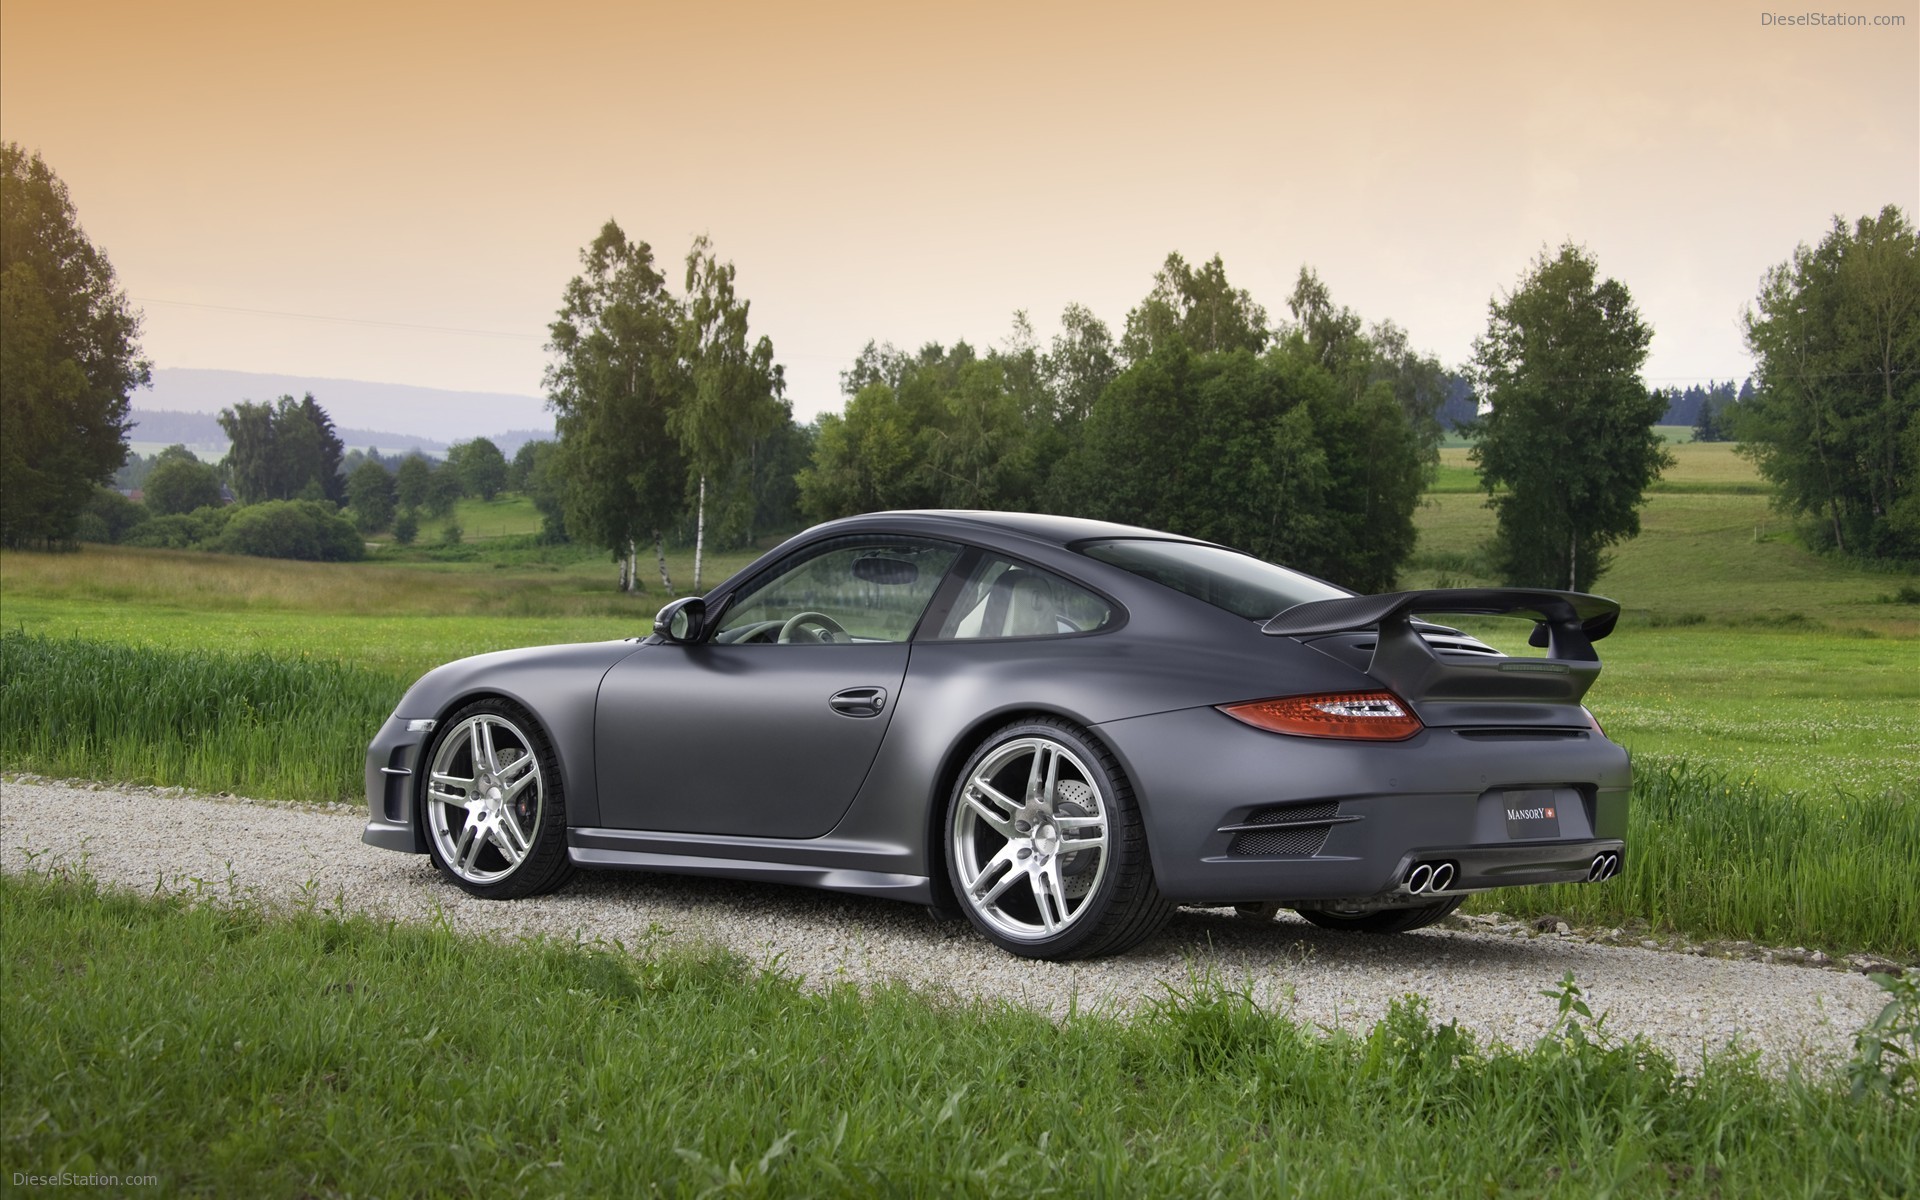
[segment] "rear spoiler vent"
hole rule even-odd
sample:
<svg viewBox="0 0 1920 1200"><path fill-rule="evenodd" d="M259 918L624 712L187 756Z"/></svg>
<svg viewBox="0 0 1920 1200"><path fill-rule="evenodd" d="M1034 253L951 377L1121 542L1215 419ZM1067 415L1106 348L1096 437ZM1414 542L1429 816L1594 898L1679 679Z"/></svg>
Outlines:
<svg viewBox="0 0 1920 1200"><path fill-rule="evenodd" d="M1261 626L1266 635L1304 637L1373 628L1378 630L1367 674L1408 700L1515 700L1577 704L1600 670L1592 643L1613 632L1621 607L1611 599L1580 593L1514 588L1470 589L1435 589L1313 601L1289 608ZM1447 654L1443 660L1413 626L1415 614L1499 615L1529 618L1537 622L1530 643L1549 649L1545 659Z"/></svg>

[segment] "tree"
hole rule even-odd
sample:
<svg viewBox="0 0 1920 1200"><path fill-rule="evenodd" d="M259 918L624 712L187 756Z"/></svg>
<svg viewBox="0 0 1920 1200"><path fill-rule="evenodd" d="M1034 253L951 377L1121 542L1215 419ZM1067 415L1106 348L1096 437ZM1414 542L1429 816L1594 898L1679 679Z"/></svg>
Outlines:
<svg viewBox="0 0 1920 1200"><path fill-rule="evenodd" d="M433 468L427 459L416 451L403 459L395 470L395 496L398 507L408 510L417 510L427 503Z"/></svg>
<svg viewBox="0 0 1920 1200"><path fill-rule="evenodd" d="M535 439L522 443L509 463L506 487L508 491L525 492L537 458L553 446L551 441Z"/></svg>
<svg viewBox="0 0 1920 1200"><path fill-rule="evenodd" d="M544 380L556 418L566 490L566 522L570 535L610 549L621 566L621 590L638 590L635 544L642 537L652 538L664 588L673 590L664 559L664 531L676 514L687 475L677 440L667 430L667 415L679 395L677 340L680 313L645 241L631 241L612 219L581 255L583 272L568 284L556 320L549 326L551 362Z"/></svg>
<svg viewBox="0 0 1920 1200"><path fill-rule="evenodd" d="M1672 461L1653 427L1664 414L1664 402L1649 392L1640 375L1652 334L1623 283L1598 279L1598 264L1584 249L1568 243L1550 258L1544 250L1512 294L1490 302L1489 330L1474 343L1476 382L1491 408L1476 424L1477 440L1471 453L1497 515L1494 555L1501 578L1510 585L1586 588L1605 571L1605 547L1636 535L1645 490Z"/></svg>
<svg viewBox="0 0 1920 1200"><path fill-rule="evenodd" d="M1147 298L1128 314L1121 350L1130 363L1147 357L1174 336L1182 337L1195 349L1205 352L1244 349L1258 354L1268 343L1267 313L1245 290L1233 288L1226 278L1223 261L1218 254L1195 271L1177 251L1168 255Z"/></svg>
<svg viewBox="0 0 1920 1200"><path fill-rule="evenodd" d="M395 490L393 476L378 461L370 459L359 464L348 479L349 506L355 526L363 533L372 533L387 528L393 520L395 509Z"/></svg>
<svg viewBox="0 0 1920 1200"><path fill-rule="evenodd" d="M550 543L565 543L568 539L565 520L566 493L563 479L558 472L561 457L559 444L552 441L541 440L525 443L516 454L512 468L521 474L520 490L528 496L542 517L541 540Z"/></svg>
<svg viewBox="0 0 1920 1200"><path fill-rule="evenodd" d="M1886 559L1920 559L1920 236L1900 208L1887 205L1877 217L1860 217L1851 229L1838 216L1818 247L1799 246L1790 259L1767 272L1755 305L1745 315L1746 340L1757 362L1757 388L1741 405L1735 433L1776 489L1775 504L1786 511L1818 516L1823 540L1841 552Z"/></svg>
<svg viewBox="0 0 1920 1200"><path fill-rule="evenodd" d="M507 487L508 463L495 443L485 437L455 444L450 448L446 466L458 474L465 493L489 502Z"/></svg>
<svg viewBox="0 0 1920 1200"><path fill-rule="evenodd" d="M94 491L125 461L130 391L149 382L151 366L138 354L139 317L120 288L108 259L85 235L66 187L40 157L10 142L0 147L0 342L0 543L10 547L70 542L80 514Z"/></svg>
<svg viewBox="0 0 1920 1200"><path fill-rule="evenodd" d="M272 403L243 401L219 413L218 421L232 443L225 461L234 493L243 504L304 498L331 502L337 507L346 501L345 479L340 474L345 448L324 408L308 392L300 402L285 394Z"/></svg>
<svg viewBox="0 0 1920 1200"><path fill-rule="evenodd" d="M164 455L148 475L143 489L144 503L153 515L184 514L203 507L218 505L221 501L218 475L214 468L191 457L168 457Z"/></svg>
<svg viewBox="0 0 1920 1200"><path fill-rule="evenodd" d="M1041 376L1054 401L1054 420L1071 434L1088 415L1102 392L1119 372L1112 334L1106 324L1081 304L1068 304L1061 317L1062 331L1053 339L1041 362Z"/></svg>
<svg viewBox="0 0 1920 1200"><path fill-rule="evenodd" d="M772 344L764 335L748 347L749 302L736 296L734 264L718 261L705 235L697 237L686 258L686 299L677 337L684 391L667 413L667 428L673 433L697 483L696 520L693 590L700 591L706 528L708 479L726 475L756 442L791 420L791 408L783 398L785 376L774 360Z"/></svg>
<svg viewBox="0 0 1920 1200"><path fill-rule="evenodd" d="M428 477L424 502L425 509L430 515L443 518L451 515L458 500L465 495L464 482L460 472L449 462L432 469Z"/></svg>

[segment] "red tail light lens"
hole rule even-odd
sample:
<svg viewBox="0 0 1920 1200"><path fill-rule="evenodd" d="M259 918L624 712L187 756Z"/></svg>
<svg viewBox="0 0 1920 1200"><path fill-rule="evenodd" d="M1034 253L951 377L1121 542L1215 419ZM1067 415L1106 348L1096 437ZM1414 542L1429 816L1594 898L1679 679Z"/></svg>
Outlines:
<svg viewBox="0 0 1920 1200"><path fill-rule="evenodd" d="M1405 740L1422 730L1422 723L1398 697L1388 691L1311 695L1260 700L1220 706L1219 711L1252 726L1277 733L1318 738L1365 740Z"/></svg>

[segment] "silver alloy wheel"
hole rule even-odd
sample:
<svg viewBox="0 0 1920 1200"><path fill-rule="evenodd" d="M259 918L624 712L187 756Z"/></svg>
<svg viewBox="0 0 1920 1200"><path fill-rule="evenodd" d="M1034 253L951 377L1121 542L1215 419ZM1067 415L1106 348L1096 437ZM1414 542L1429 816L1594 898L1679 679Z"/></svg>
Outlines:
<svg viewBox="0 0 1920 1200"><path fill-rule="evenodd" d="M473 884L494 883L510 875L524 862L539 831L547 798L542 771L527 735L511 721L493 713L480 713L467 718L440 739L432 762L425 794L425 813L438 858L457 876Z"/></svg>
<svg viewBox="0 0 1920 1200"><path fill-rule="evenodd" d="M961 893L981 921L1008 938L1025 941L1053 938L1069 928L1087 912L1108 868L1109 806L1095 775L1073 751L1051 738L1037 736L1014 739L994 749L967 778L952 817L951 838Z"/></svg>

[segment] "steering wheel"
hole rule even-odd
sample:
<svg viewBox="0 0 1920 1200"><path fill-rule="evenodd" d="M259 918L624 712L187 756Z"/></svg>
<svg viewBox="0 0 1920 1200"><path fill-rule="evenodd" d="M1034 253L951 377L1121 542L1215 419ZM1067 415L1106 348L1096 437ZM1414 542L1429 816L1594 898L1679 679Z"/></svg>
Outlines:
<svg viewBox="0 0 1920 1200"><path fill-rule="evenodd" d="M776 642L783 644L793 643L796 634L803 626L812 625L817 627L817 632L811 635L811 640L829 644L839 640L852 641L851 637L839 623L825 614L812 611L803 611L787 619L780 629Z"/></svg>

